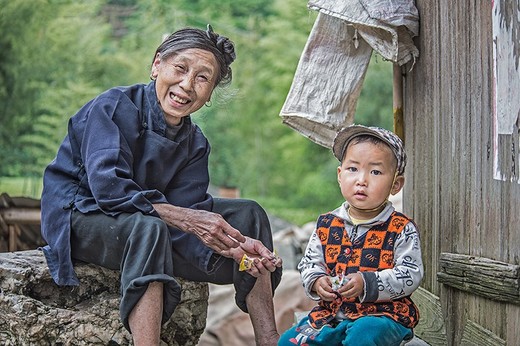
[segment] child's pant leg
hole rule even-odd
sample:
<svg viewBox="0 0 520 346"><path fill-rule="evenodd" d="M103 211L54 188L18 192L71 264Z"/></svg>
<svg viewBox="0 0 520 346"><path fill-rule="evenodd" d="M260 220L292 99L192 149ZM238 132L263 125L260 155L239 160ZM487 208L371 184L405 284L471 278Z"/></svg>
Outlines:
<svg viewBox="0 0 520 346"><path fill-rule="evenodd" d="M295 326L283 333L279 339L278 346L294 346L298 345L303 346L340 346L345 335L346 325L339 325L334 328L327 326L324 327L320 330L313 329L308 323L308 317L305 317Z"/></svg>
<svg viewBox="0 0 520 346"><path fill-rule="evenodd" d="M282 334L277 346L358 346L398 346L405 339L411 338L413 335L412 330L407 328L387 317L377 316L368 316L353 320L345 320L340 323L334 328L326 326L319 331L312 329L308 323L307 317L301 320L299 324L293 327Z"/></svg>
<svg viewBox="0 0 520 346"><path fill-rule="evenodd" d="M345 341L342 345L377 346L375 345L388 346L399 345L406 338L411 338L413 335L412 330L396 322L390 318L382 316L365 316L348 322Z"/></svg>

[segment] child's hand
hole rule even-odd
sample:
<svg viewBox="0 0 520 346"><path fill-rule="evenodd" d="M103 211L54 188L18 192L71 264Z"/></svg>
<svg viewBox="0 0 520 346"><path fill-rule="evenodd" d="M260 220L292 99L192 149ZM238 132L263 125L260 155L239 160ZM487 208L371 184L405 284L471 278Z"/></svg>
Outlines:
<svg viewBox="0 0 520 346"><path fill-rule="evenodd" d="M353 298L361 296L364 290L364 281L360 273L356 273L347 275L348 280L346 284L339 288L338 291L343 297L349 298Z"/></svg>
<svg viewBox="0 0 520 346"><path fill-rule="evenodd" d="M322 300L326 301L330 301L335 300L336 296L332 289L332 285L331 278L328 276L320 276L314 283L312 289Z"/></svg>

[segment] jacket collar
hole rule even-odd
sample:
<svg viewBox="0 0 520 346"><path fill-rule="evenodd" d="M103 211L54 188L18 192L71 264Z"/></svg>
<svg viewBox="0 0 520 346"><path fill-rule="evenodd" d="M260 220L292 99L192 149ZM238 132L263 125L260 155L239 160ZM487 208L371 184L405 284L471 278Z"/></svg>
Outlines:
<svg viewBox="0 0 520 346"><path fill-rule="evenodd" d="M145 86L145 105L143 118L147 119L146 127L155 132L164 136L166 132L167 125L164 118L164 114L158 100L154 80L153 80ZM174 141L181 141L190 135L192 126L191 116L187 116L183 118L183 124Z"/></svg>
<svg viewBox="0 0 520 346"><path fill-rule="evenodd" d="M368 222L361 224L364 225L370 226L386 222L391 215L395 210L391 201L387 201L385 208L378 215L372 219L367 221ZM348 213L349 204L345 201L341 206L331 212L335 216L342 219L350 225L353 226L351 219Z"/></svg>

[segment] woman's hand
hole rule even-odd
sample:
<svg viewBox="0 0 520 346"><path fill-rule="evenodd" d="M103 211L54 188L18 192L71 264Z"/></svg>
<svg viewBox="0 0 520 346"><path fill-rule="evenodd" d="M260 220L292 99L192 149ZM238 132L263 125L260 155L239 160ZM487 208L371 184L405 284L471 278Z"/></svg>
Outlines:
<svg viewBox="0 0 520 346"><path fill-rule="evenodd" d="M332 288L332 284L331 279L329 276L325 275L318 278L314 283L312 287L312 291L315 291L318 296L324 301L332 301L336 298L336 294L334 292Z"/></svg>
<svg viewBox="0 0 520 346"><path fill-rule="evenodd" d="M249 237L245 237L245 242L240 243L238 247L230 249L226 251L220 252L220 254L226 257L233 258L237 263L241 262L244 255L251 259L253 264L247 271L251 276L258 277L275 271L277 267L282 267L282 259L273 253L258 240Z"/></svg>
<svg viewBox="0 0 520 346"><path fill-rule="evenodd" d="M204 244L220 254L224 255L231 249L236 248L242 243L246 242L246 238L237 230L227 223L221 215L208 211L177 207L169 204L153 204L154 208L162 219L170 226L178 228L183 231L196 235Z"/></svg>
<svg viewBox="0 0 520 346"><path fill-rule="evenodd" d="M358 297L362 295L364 291L364 281L362 275L359 273L355 273L347 275L348 280L343 286L338 289L338 293L340 293L343 297L350 298L354 298Z"/></svg>
<svg viewBox="0 0 520 346"><path fill-rule="evenodd" d="M211 212L178 207L168 204L154 204L154 208L162 219L170 226L178 228L186 232L194 234L206 245L222 256L232 258L239 264L244 254L253 260L253 266L246 271L253 276L257 277L275 271L277 267L281 267L282 263L281 259L268 249L258 240L243 236L239 231L227 223L221 215Z"/></svg>

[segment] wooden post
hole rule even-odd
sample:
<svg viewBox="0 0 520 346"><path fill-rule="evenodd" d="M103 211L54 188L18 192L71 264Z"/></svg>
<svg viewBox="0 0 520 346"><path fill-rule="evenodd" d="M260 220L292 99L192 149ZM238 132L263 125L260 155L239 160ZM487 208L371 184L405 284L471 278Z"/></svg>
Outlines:
<svg viewBox="0 0 520 346"><path fill-rule="evenodd" d="M403 79L401 67L395 62L393 65L393 124L394 132L401 138L404 144L405 139L404 128L403 105Z"/></svg>
<svg viewBox="0 0 520 346"><path fill-rule="evenodd" d="M17 250L17 241L20 233L18 228L17 225L12 224L8 224L8 250L9 252L13 252Z"/></svg>
<svg viewBox="0 0 520 346"><path fill-rule="evenodd" d="M21 235L22 230L18 224L36 225L40 224L40 208L25 208L11 207L0 210L0 226L7 236L7 248L10 253L18 250L18 240Z"/></svg>

